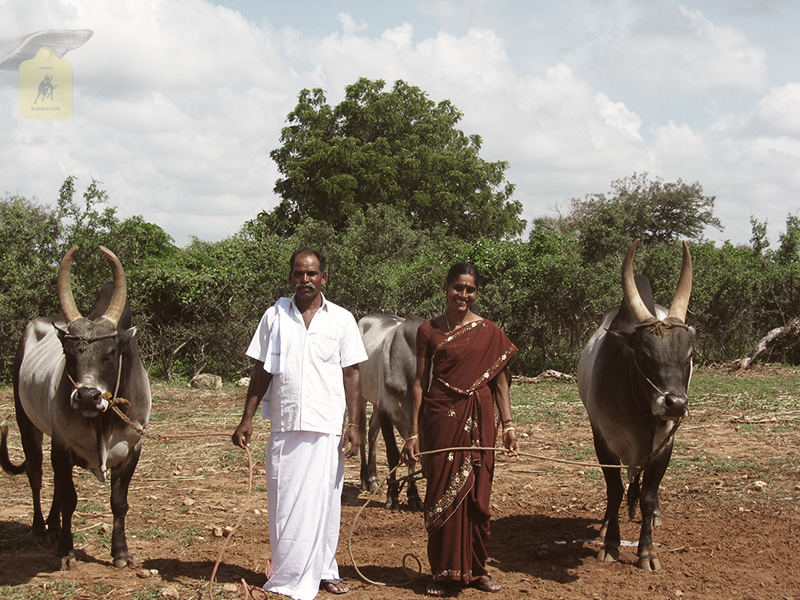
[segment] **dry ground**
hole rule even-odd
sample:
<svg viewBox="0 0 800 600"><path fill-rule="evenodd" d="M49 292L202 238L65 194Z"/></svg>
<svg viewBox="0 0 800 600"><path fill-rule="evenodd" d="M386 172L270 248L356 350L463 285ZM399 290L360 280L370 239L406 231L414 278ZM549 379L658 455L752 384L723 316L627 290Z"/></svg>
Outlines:
<svg viewBox="0 0 800 600"><path fill-rule="evenodd" d="M677 434L676 452L660 492L664 525L654 531L663 570L651 575L635 568L635 547L624 548L620 563L602 565L594 557L599 545L596 539L604 508L604 484L598 470L522 457L508 462L500 458L495 477L490 567L503 588L500 598L631 599L800 599L800 568L794 553L800 546L800 416L785 406L798 406L795 387L782 398L781 409L737 411L731 398L708 392ZM213 529L236 525L245 505L248 476L246 455L224 437L237 425L244 393L239 390L200 391L154 385L153 434L207 433L208 437L147 440L130 492L129 544L142 569L118 571L110 563L109 488L85 472L76 470L79 504L75 527L79 569L62 573L52 546L30 536L31 507L26 477L0 475L0 599L42 598L135 600L208 597L208 581L224 540ZM352 458L347 465L339 559L343 576L351 581L350 600L423 597L426 578L404 584L403 555L414 553L428 572L422 514L409 511L390 512L374 501L357 520L351 542L356 564L368 578L388 584L383 587L361 582L348 552L349 534L356 515L368 496L359 489L359 462ZM589 428L573 383L552 383L541 387L524 384L511 388L518 423L523 422L522 452L594 462ZM261 586L269 553L262 457L268 437L267 423L258 423L254 442L255 488L241 528L234 535L218 570L215 598L243 598L241 580ZM0 392L0 419L14 413L11 392ZM21 461L19 435L10 417L12 460ZM639 523L623 520L622 538L636 542ZM47 466L44 501L48 504L53 483ZM486 595L468 588L459 595L466 600ZM754 376L769 381L775 372L763 371Z"/></svg>

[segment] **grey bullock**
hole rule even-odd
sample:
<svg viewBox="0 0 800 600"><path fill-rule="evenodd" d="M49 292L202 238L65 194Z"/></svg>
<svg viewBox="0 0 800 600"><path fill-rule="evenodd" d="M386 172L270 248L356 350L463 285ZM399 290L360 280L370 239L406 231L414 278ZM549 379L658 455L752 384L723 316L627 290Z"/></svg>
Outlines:
<svg viewBox="0 0 800 600"><path fill-rule="evenodd" d="M72 516L77 504L77 496L73 480L74 465L89 469L102 483L110 469L111 489L111 507L114 518L111 552L115 566L122 568L136 564L128 549L125 531L128 488L140 455L142 439L134 427L144 428L148 422L151 405L149 380L141 362L127 298L126 278L121 263L113 253L100 246L113 271L113 284L104 286L89 317L82 316L76 306L70 286L71 265L77 246L70 249L60 263L58 278L58 295L63 315L36 318L27 324L17 352L13 377L16 416L25 457L23 464L15 465L8 458L7 429L3 431L0 458L4 470L13 474L27 473L33 497L33 532L57 538L62 570L76 567L72 534ZM44 434L51 436L51 461L55 478L52 505L45 525L41 507L42 467L42 443ZM112 403L120 408L133 427L110 409Z"/></svg>
<svg viewBox="0 0 800 600"><path fill-rule="evenodd" d="M622 267L623 304L606 312L599 327L581 354L578 369L579 392L590 419L597 457L602 465L625 465L628 469L628 505L630 517L634 517L638 498L642 516L638 548L638 567L648 571L660 570L660 565L652 540L652 526L660 523L658 489L671 457L675 429L680 419L686 415L688 406L687 392L692 370L694 328L686 325L685 321L692 284L691 256L687 244L683 243L683 261L678 286L669 311L654 303L649 281L644 276L633 277L633 256L638 243L638 238L629 248ZM603 468L607 491L607 506L600 534L605 540L597 557L605 562L618 561L620 540L619 511L624 491L618 468Z"/></svg>
<svg viewBox="0 0 800 600"><path fill-rule="evenodd" d="M359 365L363 406L371 402L374 408L369 425L369 434L366 435L366 410L362 411L361 436L361 476L362 488L375 491L378 487L376 460L376 445L379 426L385 442L389 468L393 469L398 465L400 456L394 433L395 425L404 440L408 435L412 397L412 387L416 374L416 336L418 327L423 321L419 316L411 316L406 319L395 315L379 314L369 314L361 319L358 324L369 359ZM399 509L399 486L392 472L387 491L386 508ZM411 509L419 509L422 505L415 482L410 480L406 491ZM365 457L365 446L369 438L369 457Z"/></svg>

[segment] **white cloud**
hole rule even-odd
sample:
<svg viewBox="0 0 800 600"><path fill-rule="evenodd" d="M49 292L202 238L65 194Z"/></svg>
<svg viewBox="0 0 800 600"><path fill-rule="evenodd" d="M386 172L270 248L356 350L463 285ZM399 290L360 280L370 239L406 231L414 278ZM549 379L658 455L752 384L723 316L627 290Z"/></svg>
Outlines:
<svg viewBox="0 0 800 600"><path fill-rule="evenodd" d="M638 3L624 0L543 5L479 1L418 3L416 9L397 4L385 9L380 30L352 7L348 14L325 8L328 21L316 22L313 35L298 22L286 28L272 3L255 3L264 17L246 19L238 12L202 0L117 0L108 4L91 0L0 1L5 29L0 35L19 35L46 28L92 28L94 35L84 46L64 57L74 65L76 114L69 121L32 121L17 116L17 81L13 73L0 73L0 126L4 156L12 158L0 163L0 190L54 202L65 175L78 174L79 184L88 184L90 176L102 181L122 215L140 214L168 230L183 245L192 235L212 241L232 235L245 221L278 202L271 192L278 173L268 153L280 144L280 131L302 88L322 86L334 105L358 76L385 80L389 88L397 78L422 88L435 101L449 99L464 113L461 127L468 134L480 134L486 160L509 160L509 178L529 220L571 197L607 190L611 181L643 170L667 180L701 181L707 194L717 196L718 215L728 227L722 236L745 242L749 238L749 213L756 205L777 231L787 213L800 209L800 83L768 80L774 69L766 49L755 45L746 25L762 13L754 13L737 24L701 2L703 13L672 2ZM296 10L324 20L300 0Z"/></svg>
<svg viewBox="0 0 800 600"><path fill-rule="evenodd" d="M589 70L598 71L634 85L644 86L650 93L673 97L688 93L704 93L728 89L751 92L763 90L767 80L766 56L764 50L750 42L745 34L735 27L716 25L707 19L702 12L669 3L635 5L625 2L603 16L602 27L594 31L594 39L580 46L576 53Z"/></svg>
<svg viewBox="0 0 800 600"><path fill-rule="evenodd" d="M800 141L800 82L791 82L781 86L772 88L758 103L753 125L755 129L764 133L772 133L781 137L788 136L796 138Z"/></svg>

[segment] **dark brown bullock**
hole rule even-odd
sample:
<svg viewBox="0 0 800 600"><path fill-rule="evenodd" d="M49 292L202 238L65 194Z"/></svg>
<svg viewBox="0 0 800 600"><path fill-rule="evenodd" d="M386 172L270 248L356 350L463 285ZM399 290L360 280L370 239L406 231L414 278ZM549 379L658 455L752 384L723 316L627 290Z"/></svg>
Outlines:
<svg viewBox="0 0 800 600"><path fill-rule="evenodd" d="M622 265L623 304L606 312L599 327L581 354L578 370L579 391L591 423L597 457L602 465L625 465L628 469L628 502L630 517L634 516L638 498L642 516L642 521L638 545L638 567L651 572L661 568L652 540L652 527L660 521L658 489L671 457L674 431L680 419L686 415L688 406L687 390L691 378L694 330L685 323L692 282L691 256L687 245L683 243L683 262L677 290L669 311L654 303L649 281L641 276L633 277L633 255L640 240L635 240L629 249ZM618 560L620 539L619 511L624 491L619 468L603 468L607 489L607 507L601 531L605 539L597 558L607 562Z"/></svg>
<svg viewBox="0 0 800 600"><path fill-rule="evenodd" d="M149 380L140 359L126 294L126 278L120 261L113 253L100 246L113 271L113 285L104 286L89 317L83 317L77 309L70 286L70 269L77 246L70 249L61 262L58 278L58 293L63 315L36 318L28 323L17 352L13 378L16 415L25 456L23 464L14 465L8 457L7 430L3 430L0 457L3 469L14 474L27 473L33 496L33 529L36 534L48 533L57 541L62 570L76 566L71 526L77 499L72 470L75 465L88 469L102 482L110 469L112 510L114 517L111 550L115 566L122 568L136 564L128 550L125 531L128 488L139 458L142 443L140 434L110 409L113 403L121 408L129 421L139 428L147 426L151 404ZM42 466L42 441L45 434L51 437L51 459L54 475L54 489L51 509L45 523L41 508Z"/></svg>
<svg viewBox="0 0 800 600"><path fill-rule="evenodd" d="M396 315L380 314L370 314L359 320L359 328L369 359L359 366L361 381L361 390L364 407L370 402L374 407L369 426L369 434L366 430L366 410L362 410L361 437L361 474L362 488L374 491L379 487L376 465L376 445L379 426L385 443L389 468L393 469L398 465L400 456L394 433L395 426L403 438L407 438L412 407L411 389L416 375L416 332L423 319L414 315L404 319ZM399 509L399 486L392 472L387 490L386 508ZM412 479L408 484L407 493L409 505L412 509L420 509L422 505L415 483ZM367 459L364 452L367 441L369 450Z"/></svg>

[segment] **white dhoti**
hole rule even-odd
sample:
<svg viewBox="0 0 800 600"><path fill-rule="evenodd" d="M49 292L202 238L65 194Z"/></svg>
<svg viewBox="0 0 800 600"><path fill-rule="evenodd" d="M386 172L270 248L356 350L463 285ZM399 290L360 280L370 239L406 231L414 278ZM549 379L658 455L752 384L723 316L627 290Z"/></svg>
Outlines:
<svg viewBox="0 0 800 600"><path fill-rule="evenodd" d="M312 600L318 593L321 579L338 579L339 573L335 555L340 531L341 497L344 478L344 456L341 450L341 435L296 431L271 433L266 461L268 500L269 534L272 558L270 577L263 589L299 600Z"/></svg>

